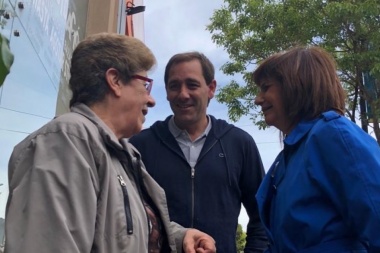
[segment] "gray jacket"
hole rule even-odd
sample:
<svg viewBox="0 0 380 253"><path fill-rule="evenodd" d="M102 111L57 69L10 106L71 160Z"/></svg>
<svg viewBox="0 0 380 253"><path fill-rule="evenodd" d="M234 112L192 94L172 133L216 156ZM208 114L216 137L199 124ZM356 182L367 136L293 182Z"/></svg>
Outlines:
<svg viewBox="0 0 380 253"><path fill-rule="evenodd" d="M131 174L131 163L127 163L129 154L133 161L139 161L139 154L127 140L120 142L108 127L84 104L73 106L72 111L53 120L29 136L15 147L9 162L9 196L6 209L6 236L5 253L41 252L74 253L96 252L101 253L124 252L142 253L148 251L148 232L149 228L146 212L141 200L141 194L136 187L138 183ZM170 247L172 252L182 252L182 242L186 229L170 221L164 191L149 175L140 162L139 175L149 195L160 214Z"/></svg>

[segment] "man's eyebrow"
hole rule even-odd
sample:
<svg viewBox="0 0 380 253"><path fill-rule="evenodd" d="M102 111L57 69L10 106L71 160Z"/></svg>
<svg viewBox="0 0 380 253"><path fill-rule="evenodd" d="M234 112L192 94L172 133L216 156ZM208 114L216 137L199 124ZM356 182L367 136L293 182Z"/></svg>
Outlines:
<svg viewBox="0 0 380 253"><path fill-rule="evenodd" d="M199 83L201 82L197 79L193 78L187 78L186 77L185 82L195 82ZM178 79L172 79L170 80L169 80L168 84L173 83L177 83L181 81Z"/></svg>
<svg viewBox="0 0 380 253"><path fill-rule="evenodd" d="M188 81L200 83L201 82L197 79L191 78L186 78L185 81L188 82Z"/></svg>

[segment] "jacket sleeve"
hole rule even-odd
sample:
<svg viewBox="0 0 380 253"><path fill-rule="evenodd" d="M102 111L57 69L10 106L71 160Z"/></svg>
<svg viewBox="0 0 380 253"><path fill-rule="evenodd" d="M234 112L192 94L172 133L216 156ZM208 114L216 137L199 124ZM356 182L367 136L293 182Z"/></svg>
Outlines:
<svg viewBox="0 0 380 253"><path fill-rule="evenodd" d="M91 153L88 142L75 136L58 131L53 133L40 134L16 147L9 162L9 194L6 211L6 222L5 229L6 237L5 252L10 253L19 253L32 252L49 253L53 252L58 253L75 253L90 252L93 241L97 206L96 183L97 179L92 170Z"/></svg>
<svg viewBox="0 0 380 253"><path fill-rule="evenodd" d="M176 223L171 221L170 224L170 229L169 233L171 234L175 241L175 246L178 253L184 252L183 251L183 241L185 234L188 229L189 228L185 228L180 225Z"/></svg>
<svg viewBox="0 0 380 253"><path fill-rule="evenodd" d="M244 251L246 253L263 253L267 247L268 243L265 231L260 220L257 203L255 197L256 193L265 174L260 155L253 138L248 135L244 153L244 166L241 177L240 186L242 193L242 202L246 210L249 217L249 221L247 227L246 245Z"/></svg>
<svg viewBox="0 0 380 253"><path fill-rule="evenodd" d="M348 231L352 231L353 236L359 236L360 239L368 243L370 248L369 252L380 252L380 238L379 234L380 228L380 150L379 146L374 139L357 127L346 124L340 120L335 120L325 127L319 132L311 136L309 141L306 145L309 150L310 155L308 167L312 168L313 178L321 187L325 191L340 214L348 227Z"/></svg>

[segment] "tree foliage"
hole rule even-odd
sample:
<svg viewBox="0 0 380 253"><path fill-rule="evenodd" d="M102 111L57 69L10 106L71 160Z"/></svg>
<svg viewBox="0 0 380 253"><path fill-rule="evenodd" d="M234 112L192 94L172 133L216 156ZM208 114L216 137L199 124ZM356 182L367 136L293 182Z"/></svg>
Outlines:
<svg viewBox="0 0 380 253"><path fill-rule="evenodd" d="M380 0L224 0L224 5L213 13L210 24L206 27L212 35L212 40L228 52L230 60L222 66L222 70L226 75L242 74L244 83L239 84L235 80L220 90L217 96L218 101L227 104L230 119L235 121L244 115L249 115L255 124L264 129L265 124L253 101L257 90L251 78L251 74L257 63L274 53L287 49L295 45L314 45L323 47L333 55L337 62L339 75L348 95L347 104L347 115L353 122L359 115L364 131L369 127L368 122L373 122L373 130L378 141L380 144L380 132L379 128L380 108ZM366 110L371 107L371 111Z"/></svg>
<svg viewBox="0 0 380 253"><path fill-rule="evenodd" d="M236 236L236 240L237 252L240 253L240 252L244 252L244 250L246 242L246 233L243 231L242 226L241 224L238 224Z"/></svg>

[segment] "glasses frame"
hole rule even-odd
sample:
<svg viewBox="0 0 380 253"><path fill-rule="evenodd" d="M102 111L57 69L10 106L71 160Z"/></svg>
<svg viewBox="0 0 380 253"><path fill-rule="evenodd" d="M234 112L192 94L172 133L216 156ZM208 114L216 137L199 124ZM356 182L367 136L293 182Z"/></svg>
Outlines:
<svg viewBox="0 0 380 253"><path fill-rule="evenodd" d="M149 94L150 94L153 84L153 79L143 76L139 75L136 74L136 75L131 76L131 78L137 79L145 81L145 87L148 93Z"/></svg>

